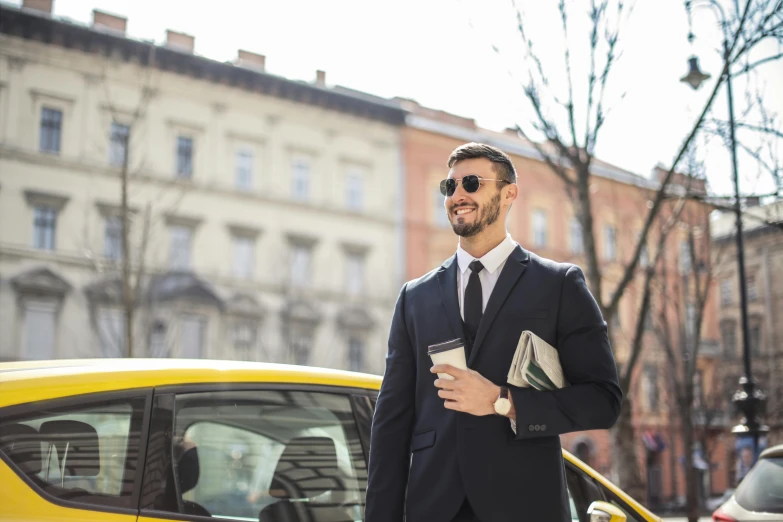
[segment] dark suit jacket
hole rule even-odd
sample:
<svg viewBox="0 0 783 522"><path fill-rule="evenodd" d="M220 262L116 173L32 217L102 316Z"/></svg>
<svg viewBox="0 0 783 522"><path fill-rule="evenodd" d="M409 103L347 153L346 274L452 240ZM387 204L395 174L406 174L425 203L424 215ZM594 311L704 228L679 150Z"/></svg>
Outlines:
<svg viewBox="0 0 783 522"><path fill-rule="evenodd" d="M397 302L390 333L385 374L375 410L371 436L366 522L401 522L405 511L408 522L448 522L453 518L466 496L481 522L521 521L552 522L570 521L564 468L559 435L574 431L610 428L618 418L622 395L604 321L577 265L553 263L517 247L507 260L489 299L467 365L498 385L504 385L521 332L528 329L556 347L569 387L547 393L509 386L517 414L517 435L512 432L508 418L495 415L479 417L446 409L433 383L437 376L429 372L433 364L427 354L427 346L464 336L457 295L457 263L455 255L437 270L404 285Z"/></svg>

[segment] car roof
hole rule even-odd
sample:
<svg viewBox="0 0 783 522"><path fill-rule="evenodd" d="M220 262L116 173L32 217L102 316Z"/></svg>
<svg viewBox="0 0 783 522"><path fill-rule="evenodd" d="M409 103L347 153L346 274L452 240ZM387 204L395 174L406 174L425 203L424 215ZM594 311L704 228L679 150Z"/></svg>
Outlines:
<svg viewBox="0 0 783 522"><path fill-rule="evenodd" d="M278 364L219 360L191 359L135 359L95 359L31 361L0 363L0 407L84 394L163 386L208 383L253 383L258 382L319 385L378 390L381 382L381 376L332 369Z"/></svg>
<svg viewBox="0 0 783 522"><path fill-rule="evenodd" d="M772 458L778 458L783 457L783 443L769 448L765 450L760 454L759 459Z"/></svg>

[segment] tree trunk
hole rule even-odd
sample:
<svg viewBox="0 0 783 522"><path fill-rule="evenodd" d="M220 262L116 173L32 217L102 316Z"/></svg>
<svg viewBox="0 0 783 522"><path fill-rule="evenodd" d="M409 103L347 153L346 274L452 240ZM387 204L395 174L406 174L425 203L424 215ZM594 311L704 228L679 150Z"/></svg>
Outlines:
<svg viewBox="0 0 783 522"><path fill-rule="evenodd" d="M597 302L601 305L603 311L604 296L602 294L602 275L598 260L593 217L592 212L592 202L590 198L589 184L590 180L589 166L577 165L578 172L576 188L578 203L579 220L582 227L583 246L586 259L586 278L588 286Z"/></svg>
<svg viewBox="0 0 783 522"><path fill-rule="evenodd" d="M693 453L694 433L692 421L692 416L690 407L681 408L683 417L682 422L683 445L685 469L686 487L686 512L689 522L698 522L700 508L698 491L699 487L699 480L698 473L694 465Z"/></svg>
<svg viewBox="0 0 783 522"><path fill-rule="evenodd" d="M124 136L124 155L121 174L121 213L122 267L122 286L124 321L124 337L127 357L134 357L133 333L135 297L132 290L131 273L130 228L128 194L129 160L130 126Z"/></svg>
<svg viewBox="0 0 783 522"><path fill-rule="evenodd" d="M632 497L642 503L646 502L647 493L644 480L642 478L641 471L636 449L636 436L632 421L632 402L626 395L623 400L618 421L611 430L611 437L613 450L612 463L613 472L621 488Z"/></svg>

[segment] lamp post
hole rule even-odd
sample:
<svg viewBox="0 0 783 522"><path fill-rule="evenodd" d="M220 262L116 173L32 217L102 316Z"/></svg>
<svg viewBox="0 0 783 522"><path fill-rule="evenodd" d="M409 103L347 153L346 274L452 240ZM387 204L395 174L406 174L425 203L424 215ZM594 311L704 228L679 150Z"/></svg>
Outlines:
<svg viewBox="0 0 783 522"><path fill-rule="evenodd" d="M759 457L759 437L768 432L769 428L761 422L759 415L764 412L766 405L766 397L757 385L751 371L750 340L748 321L747 298L743 229L739 183L732 82L730 70L730 55L727 20L722 7L716 0L708 0L707 5L717 8L721 18L721 26L723 30L723 62L725 66L725 81L727 89L730 141L734 195L733 209L736 221L736 241L742 335L742 345L744 374L739 380L740 389L733 394L732 401L737 411L743 414L742 422L731 429L738 439L751 436L753 443L753 462ZM710 75L699 70L698 57L692 56L689 60L689 73L679 80L689 85L696 91ZM685 4L690 17L690 0ZM688 40L694 39L692 32Z"/></svg>

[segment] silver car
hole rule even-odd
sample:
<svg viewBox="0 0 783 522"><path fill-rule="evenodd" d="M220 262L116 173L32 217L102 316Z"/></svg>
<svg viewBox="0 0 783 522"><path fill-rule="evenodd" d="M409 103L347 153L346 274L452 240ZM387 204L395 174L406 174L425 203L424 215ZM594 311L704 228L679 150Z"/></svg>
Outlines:
<svg viewBox="0 0 783 522"><path fill-rule="evenodd" d="M768 449L762 452L758 461L748 473L739 485L731 498L713 513L712 518L714 522L742 522L783 521L783 444Z"/></svg>

